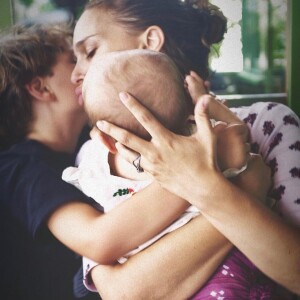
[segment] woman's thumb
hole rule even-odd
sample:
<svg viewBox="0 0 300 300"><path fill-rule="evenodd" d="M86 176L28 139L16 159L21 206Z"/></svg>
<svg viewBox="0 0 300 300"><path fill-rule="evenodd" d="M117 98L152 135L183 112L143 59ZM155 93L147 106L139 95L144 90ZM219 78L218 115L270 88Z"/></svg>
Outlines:
<svg viewBox="0 0 300 300"><path fill-rule="evenodd" d="M209 95L203 95L197 102L195 108L195 121L197 126L198 132L203 132L203 130L210 130L213 128L212 127L208 113L209 111L208 107L209 103Z"/></svg>

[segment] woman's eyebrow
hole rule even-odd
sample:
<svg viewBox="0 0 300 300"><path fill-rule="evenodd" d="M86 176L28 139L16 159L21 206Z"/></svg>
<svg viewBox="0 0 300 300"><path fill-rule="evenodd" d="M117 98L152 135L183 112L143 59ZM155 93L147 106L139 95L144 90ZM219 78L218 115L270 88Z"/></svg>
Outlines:
<svg viewBox="0 0 300 300"><path fill-rule="evenodd" d="M99 33L97 33L87 36L81 40L76 43L74 48L77 49L81 48L82 46L85 42L87 40L92 37L99 35Z"/></svg>

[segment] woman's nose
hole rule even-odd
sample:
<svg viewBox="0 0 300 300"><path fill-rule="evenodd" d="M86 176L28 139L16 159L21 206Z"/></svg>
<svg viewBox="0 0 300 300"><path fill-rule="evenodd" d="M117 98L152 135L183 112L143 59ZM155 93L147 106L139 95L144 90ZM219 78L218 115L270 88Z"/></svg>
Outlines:
<svg viewBox="0 0 300 300"><path fill-rule="evenodd" d="M82 82L84 75L83 77L83 73L80 69L78 65L79 64L76 64L72 72L71 77L71 82L76 85L77 85L81 82Z"/></svg>

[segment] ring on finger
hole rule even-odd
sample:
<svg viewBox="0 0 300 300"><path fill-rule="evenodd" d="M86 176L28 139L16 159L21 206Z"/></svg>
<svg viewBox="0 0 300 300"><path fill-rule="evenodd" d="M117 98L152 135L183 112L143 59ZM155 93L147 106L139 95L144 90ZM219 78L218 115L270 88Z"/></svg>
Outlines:
<svg viewBox="0 0 300 300"><path fill-rule="evenodd" d="M140 164L141 160L141 155L138 155L133 161L132 163L133 165L136 169L138 173L140 173L144 172L144 170L141 166Z"/></svg>

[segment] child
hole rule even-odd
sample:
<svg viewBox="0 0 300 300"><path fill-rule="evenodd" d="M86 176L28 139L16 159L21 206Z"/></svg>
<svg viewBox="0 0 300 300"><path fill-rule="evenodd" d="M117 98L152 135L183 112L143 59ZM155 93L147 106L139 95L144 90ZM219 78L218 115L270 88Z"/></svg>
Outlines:
<svg viewBox="0 0 300 300"><path fill-rule="evenodd" d="M142 102L166 127L175 132L185 135L191 134L193 127L188 118L192 110L192 99L187 94L183 84L183 80L172 61L165 55L159 52L144 50L130 50L109 53L95 58L84 79L83 90L84 105L92 124L99 120L106 120L132 132L141 137L149 139L151 138L146 131L123 105L117 95L122 91L127 91ZM131 164L121 158L115 150L113 141L104 135L103 139L106 147L95 141L88 141L82 148L78 155L77 160L78 167L66 169L63 174L63 179L75 185L85 193L100 203L106 213L135 193L147 186L152 181L146 173L142 172L139 164L135 161ZM164 235L182 226L200 213L197 208L190 206L181 216L162 232L118 260L122 263L130 256L144 249ZM98 264L84 257L84 283L90 290L94 289L88 275L90 270ZM226 168L227 177L235 176L246 167L233 168L233 172L227 171L231 164L220 155L218 162L223 172ZM214 112L221 105L214 100L210 100L210 106L214 106ZM203 92L200 88L195 96L192 92L193 100ZM221 109L226 109L223 105Z"/></svg>

